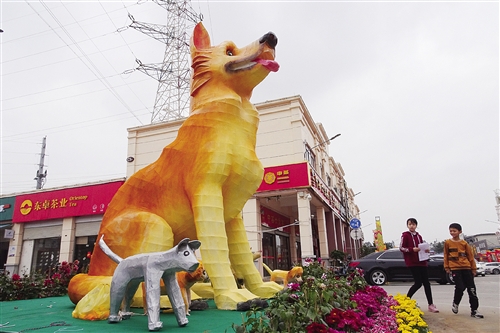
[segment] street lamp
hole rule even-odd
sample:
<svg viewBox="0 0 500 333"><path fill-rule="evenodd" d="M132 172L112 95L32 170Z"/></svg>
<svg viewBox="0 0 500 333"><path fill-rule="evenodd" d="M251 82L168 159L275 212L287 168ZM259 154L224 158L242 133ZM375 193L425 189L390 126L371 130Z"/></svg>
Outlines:
<svg viewBox="0 0 500 333"><path fill-rule="evenodd" d="M312 147L311 150L313 150L313 149L326 143L333 140L341 135L340 133L339 133L325 141L320 143L319 144Z"/></svg>

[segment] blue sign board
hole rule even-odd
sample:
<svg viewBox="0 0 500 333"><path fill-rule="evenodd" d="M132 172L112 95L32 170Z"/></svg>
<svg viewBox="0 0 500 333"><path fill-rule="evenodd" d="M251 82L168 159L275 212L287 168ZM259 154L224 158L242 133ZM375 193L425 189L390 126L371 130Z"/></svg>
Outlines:
<svg viewBox="0 0 500 333"><path fill-rule="evenodd" d="M356 229L360 228L361 224L361 221L359 219L353 218L352 220L351 218L350 225L352 229Z"/></svg>

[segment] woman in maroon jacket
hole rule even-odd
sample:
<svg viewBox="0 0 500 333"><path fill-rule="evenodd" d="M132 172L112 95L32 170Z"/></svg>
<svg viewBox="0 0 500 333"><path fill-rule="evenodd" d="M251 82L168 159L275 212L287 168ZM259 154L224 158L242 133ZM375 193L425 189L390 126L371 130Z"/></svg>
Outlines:
<svg viewBox="0 0 500 333"><path fill-rule="evenodd" d="M420 261L418 253L421 250L418 245L424 242L421 235L416 230L418 222L415 218L408 218L407 223L408 231L403 232L401 238L400 249L403 253L405 262L407 266L410 270L414 279L414 283L410 288L407 295L410 299L423 284L426 297L429 305L428 307L429 311L435 313L439 312L435 305L433 303L432 294L430 284L428 277L427 265L427 261Z"/></svg>

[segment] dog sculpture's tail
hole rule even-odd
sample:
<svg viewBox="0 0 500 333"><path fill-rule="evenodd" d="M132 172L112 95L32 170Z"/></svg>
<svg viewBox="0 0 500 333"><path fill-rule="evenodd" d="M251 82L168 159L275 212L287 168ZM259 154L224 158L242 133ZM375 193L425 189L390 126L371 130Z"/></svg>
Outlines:
<svg viewBox="0 0 500 333"><path fill-rule="evenodd" d="M270 270L270 266L269 268L264 262L263 265L263 266L270 275L272 276L272 272L273 273L271 269Z"/></svg>
<svg viewBox="0 0 500 333"><path fill-rule="evenodd" d="M99 245L102 251L111 259L116 263L120 263L123 259L113 252L104 241L104 235L103 233L99 241Z"/></svg>

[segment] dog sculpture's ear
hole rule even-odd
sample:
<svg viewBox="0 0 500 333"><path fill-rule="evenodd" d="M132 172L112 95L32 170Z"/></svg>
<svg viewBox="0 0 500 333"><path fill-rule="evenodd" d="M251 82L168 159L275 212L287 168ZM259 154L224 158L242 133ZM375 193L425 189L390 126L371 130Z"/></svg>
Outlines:
<svg viewBox="0 0 500 333"><path fill-rule="evenodd" d="M185 238L183 239L178 243L177 248L179 249L183 247L187 247L189 243L190 239L189 238Z"/></svg>
<svg viewBox="0 0 500 333"><path fill-rule="evenodd" d="M194 250L200 249L198 248L201 246L201 242L197 240L194 240L189 242L189 247Z"/></svg>
<svg viewBox="0 0 500 333"><path fill-rule="evenodd" d="M183 251L184 248L188 247L193 251L197 250L201 246L201 242L197 240L190 241L190 239L188 238L183 238L185 239L181 240L177 246L177 250L178 252Z"/></svg>
<svg viewBox="0 0 500 333"><path fill-rule="evenodd" d="M208 33L201 22L199 22L195 27L194 29L192 38L191 43L191 51L193 54L193 48L197 50L210 49L211 45L210 37Z"/></svg>

